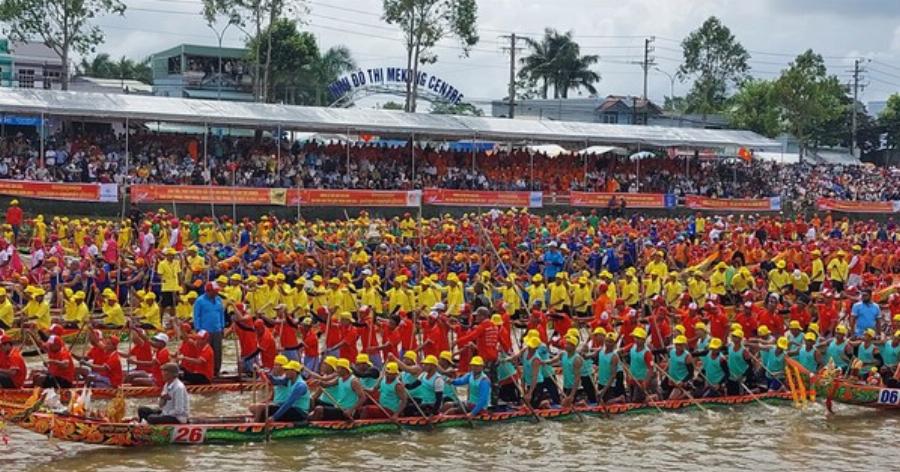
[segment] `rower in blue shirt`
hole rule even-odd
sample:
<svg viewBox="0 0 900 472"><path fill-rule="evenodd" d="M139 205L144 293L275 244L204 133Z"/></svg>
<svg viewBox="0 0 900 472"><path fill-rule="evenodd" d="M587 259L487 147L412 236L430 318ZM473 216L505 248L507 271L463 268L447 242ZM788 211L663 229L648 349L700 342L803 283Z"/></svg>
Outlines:
<svg viewBox="0 0 900 472"><path fill-rule="evenodd" d="M302 365L296 361L290 361L284 367L285 377L273 377L271 381L273 385L282 386L288 385L290 389L287 398L280 404L274 403L268 406L268 422L274 422L278 421L287 422L300 422L307 421L310 405L310 396L308 387L305 381L301 378L299 374L302 369Z"/></svg>
<svg viewBox="0 0 900 472"><path fill-rule="evenodd" d="M465 406L465 411L460 411L455 407L450 408L444 413L451 414L465 413L467 417L471 418L480 414L487 408L491 397L491 383L484 371L484 362L481 356L474 356L469 362L470 372L453 380L452 385L457 386L468 385L468 400Z"/></svg>

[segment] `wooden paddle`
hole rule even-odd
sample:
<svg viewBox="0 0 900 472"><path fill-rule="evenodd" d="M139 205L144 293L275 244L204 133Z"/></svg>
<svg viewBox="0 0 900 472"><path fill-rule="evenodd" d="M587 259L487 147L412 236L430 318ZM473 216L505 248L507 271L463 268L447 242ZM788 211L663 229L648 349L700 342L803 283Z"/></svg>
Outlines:
<svg viewBox="0 0 900 472"><path fill-rule="evenodd" d="M616 356L619 357L619 363L622 367L626 375L627 375L633 379L635 383L641 390L644 394L648 404L656 408L659 413L663 413L663 410L654 402L649 402L649 393L644 387L640 381L638 381L631 371L627 364L623 362L617 352Z"/></svg>
<svg viewBox="0 0 900 472"><path fill-rule="evenodd" d="M696 399L684 388L675 387L679 382L674 379L668 372L657 364L654 363L654 368L658 370L661 373L673 383L673 388L678 388L697 406L707 414L712 413L709 409L705 407Z"/></svg>
<svg viewBox="0 0 900 472"><path fill-rule="evenodd" d="M426 415L420 406L411 395L405 385L401 382L400 384L406 394L409 401L412 402L414 406L417 411L426 421L428 425L430 431L434 431L434 426L432 420L430 416Z"/></svg>

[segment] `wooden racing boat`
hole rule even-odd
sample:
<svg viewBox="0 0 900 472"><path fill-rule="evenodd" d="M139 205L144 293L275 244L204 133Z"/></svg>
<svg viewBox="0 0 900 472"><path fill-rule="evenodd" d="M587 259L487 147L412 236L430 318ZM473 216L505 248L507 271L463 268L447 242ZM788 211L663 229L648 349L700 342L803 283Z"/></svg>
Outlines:
<svg viewBox="0 0 900 472"><path fill-rule="evenodd" d="M825 398L825 404L829 412L833 412L833 403L837 403L856 406L879 409L900 409L900 389L869 385L849 380L845 378L835 377L820 374L816 380L815 387L821 398Z"/></svg>
<svg viewBox="0 0 900 472"><path fill-rule="evenodd" d="M245 380L241 381L235 376L215 378L211 384L201 385L185 385L190 394L197 395L211 394L229 392L244 392L261 391L266 388L266 383L262 381ZM155 386L142 386L124 385L117 388L91 388L91 396L96 399L105 399L114 397L121 392L125 398L145 398L158 396L162 388ZM16 389L0 389L0 400L11 402L19 401L31 397L34 388L29 384L24 387ZM63 400L68 399L68 395L74 392L80 393L84 385L78 385L70 389L61 389L59 393Z"/></svg>
<svg viewBox="0 0 900 472"><path fill-rule="evenodd" d="M395 432L405 428L421 430L433 428L466 427L469 423L463 415L433 417L430 425L423 417L403 417L396 423L386 419L348 421L316 421L305 423L289 423L277 422L269 425L251 422L250 417L194 418L188 424L168 425L148 425L135 422L110 422L106 420L40 412L16 415L8 421L25 429L61 440L91 444L128 447L255 442L289 440L338 435ZM791 394L782 392L717 398L669 400L642 404L632 403L575 408L581 415L601 417L605 415L651 413L658 411L673 411L697 408L700 403L704 408L727 407L760 401L771 402L786 402ZM473 424L486 426L490 424L532 420L532 413L524 409L502 412L494 412L473 418ZM535 410L535 414L545 419L566 420L576 416L572 409Z"/></svg>

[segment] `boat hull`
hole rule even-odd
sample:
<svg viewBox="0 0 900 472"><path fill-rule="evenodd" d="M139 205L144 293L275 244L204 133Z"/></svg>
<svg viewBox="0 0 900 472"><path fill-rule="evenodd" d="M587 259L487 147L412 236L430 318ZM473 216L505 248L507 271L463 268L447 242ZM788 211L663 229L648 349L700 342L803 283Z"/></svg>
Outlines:
<svg viewBox="0 0 900 472"><path fill-rule="evenodd" d="M337 435L397 432L404 428L425 430L431 428L466 427L468 423L464 416L443 416L433 419L431 426L421 417L400 418L399 425L387 420L330 421L312 422L307 424L277 423L268 426L236 419L229 422L214 422L202 423L202 418L185 425L146 425L134 423L113 423L80 417L35 412L14 423L23 428L61 440L90 444L127 447L258 442L301 439ZM771 402L784 402L791 397L785 393L770 393L753 396L739 396L691 400L687 399L655 402L648 404L623 404L576 408L580 415L601 417L608 415L653 413L659 410L673 411L697 408L698 402L706 408L727 407L760 401ZM473 420L474 425L479 425L532 420L532 414L526 410L511 411L480 415ZM572 410L549 409L535 411L536 415L549 420L567 420L577 415Z"/></svg>

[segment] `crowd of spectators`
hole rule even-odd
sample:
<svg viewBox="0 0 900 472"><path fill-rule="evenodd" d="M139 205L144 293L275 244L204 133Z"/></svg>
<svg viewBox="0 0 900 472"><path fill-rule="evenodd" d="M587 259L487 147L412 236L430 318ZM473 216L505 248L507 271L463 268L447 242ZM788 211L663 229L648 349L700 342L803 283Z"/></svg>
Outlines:
<svg viewBox="0 0 900 472"><path fill-rule="evenodd" d="M0 138L0 178L7 179L63 182L138 183L264 187L355 189L417 189L429 187L476 190L540 190L550 193L563 193L572 190L612 192L651 192L731 198L749 198L781 196L802 204L813 204L818 197L872 201L900 199L900 170L893 168L778 163L770 161L716 160L652 157L638 160L612 154L583 156L573 155L548 156L519 149L505 149L475 152L428 145L412 149L407 145L387 146L374 143L347 144L343 142L291 142L285 138L280 144L267 137L253 136L239 138L146 132L129 135L130 156L126 170L124 135L85 133L47 137L42 151L36 140L19 133Z"/></svg>

